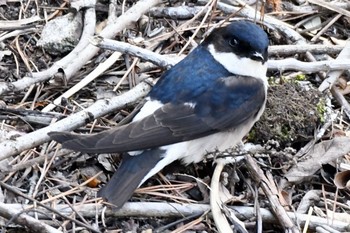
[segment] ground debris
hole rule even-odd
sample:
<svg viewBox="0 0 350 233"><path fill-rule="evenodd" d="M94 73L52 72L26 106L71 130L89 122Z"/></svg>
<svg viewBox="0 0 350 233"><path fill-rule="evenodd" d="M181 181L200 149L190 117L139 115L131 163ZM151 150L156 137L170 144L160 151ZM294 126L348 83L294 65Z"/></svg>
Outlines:
<svg viewBox="0 0 350 233"><path fill-rule="evenodd" d="M344 72L339 79L326 79L329 71L349 70L349 57L334 60L344 48L350 35L349 5L347 1L302 1L271 1L265 6L259 1L257 7L249 0L251 6L235 1L219 1L211 8L205 6L209 1L163 1L155 0L99 1L95 6L93 1L59 1L0 1L0 124L0 225L5 232L37 232L40 226L51 232L85 231L94 232L216 232L216 226L208 213L209 185L214 172L213 157L194 165L184 166L177 162L170 165L139 188L124 209L116 212L102 205L95 194L113 173L120 161L119 155L102 155L84 154L66 150L48 139L46 130L52 130L53 122L63 122L58 130L74 130L78 133L100 132L128 121L156 78L176 61L194 48L207 34L210 29L237 18L262 19L264 29L270 34L271 47L269 77L279 82L270 81L266 112L246 139L257 144L239 155L231 151L220 155L238 157L247 153L252 155L261 175L253 179L251 170L244 159L225 166L221 175L222 186L230 198L228 206L236 211L250 233L260 222L264 232L285 232L283 221L278 221L271 211L271 201L280 210L290 227L297 226L299 231L315 232L316 227L341 231L348 231L349 187L348 174L350 169L348 141L350 133L349 120L344 112L350 112L349 97L349 72ZM71 15L79 15L83 18L76 31L79 37L77 46L64 46L68 50L53 54L45 47L38 47L38 41L44 32L43 28L53 21ZM94 34L148 50L147 61L127 52L119 53L111 50L101 49L89 43ZM331 111L336 116L330 119L324 117L324 102L327 98L332 101ZM326 92L317 91L324 79ZM311 88L305 90L299 82L308 82ZM82 110L92 107L93 111L83 114ZM121 100L119 96L128 96Z"/></svg>

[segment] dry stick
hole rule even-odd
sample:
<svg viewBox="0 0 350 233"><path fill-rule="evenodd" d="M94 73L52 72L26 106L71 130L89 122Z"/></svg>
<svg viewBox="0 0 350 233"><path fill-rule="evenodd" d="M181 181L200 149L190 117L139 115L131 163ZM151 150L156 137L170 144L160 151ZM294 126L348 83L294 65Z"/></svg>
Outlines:
<svg viewBox="0 0 350 233"><path fill-rule="evenodd" d="M216 0L210 0L206 6L206 7L202 9L205 10L207 8L208 8L207 11L204 16L199 25L195 30L192 36L188 39L186 43L183 47L178 54L179 55L183 54L183 53L185 50L190 44L197 35L200 29L203 25L205 21L211 12L216 3Z"/></svg>
<svg viewBox="0 0 350 233"><path fill-rule="evenodd" d="M291 220L286 211L280 204L276 193L273 193L269 187L269 181L266 177L263 172L258 165L254 160L249 154L245 154L245 158L247 162L246 165L250 172L253 180L260 185L268 199L271 205L271 208L277 218L283 227L285 227L288 232L296 232L294 233L300 232L298 229Z"/></svg>
<svg viewBox="0 0 350 233"><path fill-rule="evenodd" d="M302 37L301 37L299 33L294 30L293 30L291 25L281 21L277 19L267 15L264 15L264 19L263 23L268 26L272 28L273 30L277 30L277 29L283 33L286 37L294 43L297 44L305 44L306 40ZM257 18L261 18L261 14L258 12L253 8L247 5L245 5L242 7L236 7L220 2L217 3L217 8L223 11L224 13L231 14L236 11L236 14L240 16L245 17L252 19ZM206 0L201 0L198 2L206 2Z"/></svg>
<svg viewBox="0 0 350 233"><path fill-rule="evenodd" d="M324 91L330 88L330 90L333 96L334 96L344 109L345 114L350 118L350 105L343 95L340 93L337 87L333 85L339 77L343 72L342 70L340 71L332 71L329 73L327 78L326 79L322 73L317 74L320 76L320 77L324 79L324 80L319 87L319 91ZM350 41L348 40L344 48L335 60L335 61L340 60L345 60L346 58L350 58ZM315 59L311 53L306 53L307 57L310 61L314 61Z"/></svg>
<svg viewBox="0 0 350 233"><path fill-rule="evenodd" d="M162 55L140 47L131 44L110 39L105 38L98 36L96 36L91 39L91 43L96 46L100 48L116 51L120 52L124 54L129 54L129 55L138 57L146 61L152 62L154 64L161 67L165 68L169 68L174 65L182 59L179 58L181 57L168 60L169 55Z"/></svg>
<svg viewBox="0 0 350 233"><path fill-rule="evenodd" d="M1 42L6 39L20 35L25 34L36 33L40 30L36 28L29 28L27 29L15 30L3 35L4 36L0 36L0 42Z"/></svg>
<svg viewBox="0 0 350 233"><path fill-rule="evenodd" d="M115 211L111 209L107 209L103 210L105 206L102 204L90 204L88 203L84 204L84 208L76 209L84 218L96 218L97 215L101 215L104 210L105 217L141 217L145 218L160 217L178 217L191 216L195 214L202 214L210 209L209 204L183 204L167 202L129 202L124 205L122 209ZM229 208L236 212L236 214L241 220L254 219L256 215L256 211L254 207L240 206L229 206ZM272 212L266 209L262 208L260 210L264 224L276 224L276 218ZM309 229L314 229L319 226L329 225L326 218L311 216L309 224ZM288 212L289 217L295 221L298 221L302 227L309 217L305 214L301 214L293 212ZM349 223L337 220L334 220L332 227L336 230L343 232L348 230ZM65 204L55 205L56 210L65 215L69 215L73 213L71 207ZM12 209L20 211L26 210L30 205L14 204L5 204L8 209ZM38 215L39 219L47 219L47 217L51 212L38 206ZM78 206L81 204L78 203L72 206ZM27 215L33 216L32 212Z"/></svg>
<svg viewBox="0 0 350 233"><path fill-rule="evenodd" d="M345 70L350 69L350 59L341 59L324 61L304 62L298 60L293 58L286 58L288 59L278 60L268 60L267 65L268 63L268 69L271 70L278 70L282 71L287 70L292 70L301 71L305 73L312 73L322 71L328 71L341 72L342 74L343 70Z"/></svg>
<svg viewBox="0 0 350 233"><path fill-rule="evenodd" d="M57 105L61 104L62 99L71 97L73 95L91 82L113 65L120 57L121 53L118 52L114 52L107 60L99 64L96 69L95 69L84 78L57 98L43 109L42 112L49 112L53 110Z"/></svg>
<svg viewBox="0 0 350 233"><path fill-rule="evenodd" d="M15 20L7 20L9 21L1 20L0 23L0 27L2 31L11 30L12 30L17 27L19 27L23 25L30 24L39 21L43 20L39 17L41 16L35 16L30 18L25 19Z"/></svg>
<svg viewBox="0 0 350 233"><path fill-rule="evenodd" d="M350 118L350 105L343 95L342 95L337 87L333 85L334 86L331 86L330 90L332 94L337 101L344 109L345 114ZM338 75L340 71L334 71L330 73L328 77L331 80L335 80L339 77ZM310 53L306 53L306 56L309 61L316 61L316 60L312 54ZM326 76L323 73L319 72L318 71L318 76L324 80L326 80ZM312 146L319 138L314 140L313 141L301 149L307 148L309 144L310 145ZM329 83L326 85L331 85L331 83Z"/></svg>
<svg viewBox="0 0 350 233"><path fill-rule="evenodd" d="M344 46L340 45L333 45L313 44L306 44L304 45L281 45L269 46L269 50L268 51L269 55L293 55L308 52L321 54L328 53L333 54L337 54L343 50Z"/></svg>
<svg viewBox="0 0 350 233"><path fill-rule="evenodd" d="M45 161L50 159L55 155L56 158L59 157L67 156L68 154L72 154L72 151L70 150L64 149L60 149L56 155L54 154L56 153L52 153L41 155L32 159L26 160L28 161L18 163L14 165L10 165L0 171L4 174L11 172L15 172L20 170L25 169L29 167L33 167L34 165L38 165L44 163Z"/></svg>
<svg viewBox="0 0 350 233"><path fill-rule="evenodd" d="M303 4L299 5L295 5L291 2L283 2L283 5L288 14L314 14L322 11L323 10L321 6L317 5ZM346 9L350 9L350 2L345 2L332 1L331 4L336 7ZM286 11L282 11L282 12L269 13L272 14L282 14ZM300 15L300 17L304 16L305 15Z"/></svg>
<svg viewBox="0 0 350 233"><path fill-rule="evenodd" d="M346 99L344 97L334 85L334 84L339 77L343 72L344 69L340 71L333 71L328 74L328 78L324 79L324 80L319 87L319 90L322 92L328 89L330 89L333 96L334 96L344 109L345 114L350 118L350 105ZM337 12L346 16L350 17L350 12L338 7L323 1L322 2L318 0L312 0L308 1L310 2ZM341 52L336 59L337 60L345 60L350 58L350 40L348 40L344 48ZM307 56L309 60L315 60L311 53L307 53ZM318 74L322 77L324 75L320 74Z"/></svg>
<svg viewBox="0 0 350 233"><path fill-rule="evenodd" d="M67 191L61 193L54 196L50 196L50 197L46 199L41 201L40 204L45 204L66 196L69 195L78 193L82 191L82 187L84 187L90 182L103 173L104 172L100 171L93 176L89 178L83 182L74 187ZM34 198L33 200L35 200Z"/></svg>
<svg viewBox="0 0 350 233"><path fill-rule="evenodd" d="M210 202L211 210L216 227L219 233L232 233L233 231L222 210L222 207L223 203L221 199L219 194L220 192L220 179L221 173L225 165L225 161L223 159L219 159L215 162L217 163L214 172L212 176L211 183L210 188L211 186L210 193Z"/></svg>
<svg viewBox="0 0 350 233"><path fill-rule="evenodd" d="M0 215L5 218L12 221L17 224L28 227L31 231L35 232L56 233L62 233L62 232L48 225L41 221L34 218L23 213L24 210L19 210L11 208L8 208L7 204L5 204L2 202L0 202Z"/></svg>
<svg viewBox="0 0 350 233"><path fill-rule="evenodd" d="M173 6L175 7L167 6L153 7L150 11L149 13L151 17L158 18L170 18L179 20L183 20L192 18L196 15L199 14L203 14L204 12L202 11L204 7L200 6L192 6L182 5L180 6Z"/></svg>
<svg viewBox="0 0 350 233"><path fill-rule="evenodd" d="M55 209L48 207L35 199L26 195L9 185L1 181L0 182L0 186L7 189L8 190L19 196L21 196L31 201L37 205L52 212L61 217L65 219L67 219L75 223L88 229L93 232L99 233L101 231L96 230L96 229L89 225L67 216L59 211L58 211ZM28 209L24 209L21 211L28 211ZM31 208L31 206L28 206L28 208Z"/></svg>
<svg viewBox="0 0 350 233"><path fill-rule="evenodd" d="M227 220L227 216L232 220L235 231L241 232L247 232L244 223L237 218L232 211L227 208L222 201L220 193L222 192L221 187L220 179L222 171L225 165L229 163L236 163L236 158L219 158L215 160L216 164L215 170L211 180L210 189L210 201L211 211L214 221L219 233L228 233L233 232L232 228Z"/></svg>
<svg viewBox="0 0 350 233"><path fill-rule="evenodd" d="M332 95L336 98L338 102L344 109L344 111L348 118L350 119L350 105L349 103L344 96L339 90L336 86L332 86L331 91Z"/></svg>
<svg viewBox="0 0 350 233"><path fill-rule="evenodd" d="M78 59L80 53L85 49L89 42L88 38L94 34L95 27L95 12L94 8L87 8L84 17L84 27L81 39L76 47L65 57L55 63L48 69L44 71L39 72L35 72L29 77L24 77L16 82L8 83L0 83L0 95L4 94L11 91L19 91L29 87L34 84L45 81L49 79L53 76L62 68L67 78L69 74L67 67L71 64L80 68L84 64L79 64L82 60L80 56ZM94 22L90 24L89 22Z"/></svg>
<svg viewBox="0 0 350 233"><path fill-rule="evenodd" d="M192 228L196 225L199 224L205 220L203 216L201 216L197 218L188 223L181 226L175 230L170 233L177 233L188 232L185 230L190 230Z"/></svg>
<svg viewBox="0 0 350 233"><path fill-rule="evenodd" d="M95 37L90 41L95 45L101 48L108 49L121 52L122 53L127 53L131 55L136 56L144 60L149 61L158 65L162 67L168 67L173 65L177 63L182 58L172 57L170 59L168 55L161 55L145 49L126 43L100 37ZM281 60L268 60L268 68L271 70L296 70L305 72L309 73L321 71L350 69L350 60L317 61L313 62L304 62L291 58ZM271 46L274 53L285 51L289 53L298 46ZM313 48L316 50L320 51L320 46L308 46L300 46L299 51L307 52L308 49ZM326 51L329 47L324 48Z"/></svg>
<svg viewBox="0 0 350 233"><path fill-rule="evenodd" d="M328 78L327 78L323 81L319 87L319 90L322 92L329 88L333 86L333 85L341 74L344 72L342 71L333 71L328 74ZM348 40L344 48L340 53L338 56L334 61L345 61L350 62L345 59L350 59L350 40Z"/></svg>
<svg viewBox="0 0 350 233"><path fill-rule="evenodd" d="M129 65L128 69L127 69L122 77L115 86L112 90L114 92L115 92L119 89L122 84L126 79L127 77L128 79L129 74L133 71L136 65L139 61L140 60L139 58L135 58L132 63L132 64ZM129 85L132 86L131 82L130 81L129 79Z"/></svg>
<svg viewBox="0 0 350 233"><path fill-rule="evenodd" d="M165 40L171 37L172 35L177 34L181 31L185 31L185 28L189 29L195 20L200 17L212 1L210 0L209 0L201 10L195 15L190 19L185 22L175 29L176 28L172 28L175 30L173 30L169 33L165 33L165 34L158 37L151 38L150 41L157 41L161 38L163 38L163 40ZM190 30L194 29L195 30L199 27L194 27Z"/></svg>
<svg viewBox="0 0 350 233"><path fill-rule="evenodd" d="M82 36L82 39L74 50L47 70L32 74L32 77L24 77L16 82L8 83L0 83L0 96L10 91L17 91L22 90L36 83L48 80L60 70L63 70L66 78L69 79L99 51L99 49L88 43L89 37L93 35L95 28L95 21L93 24L91 19L95 19L95 9L90 4L85 13L84 22L92 22L84 26L84 32L89 35ZM131 24L135 22L150 8L160 3L162 0L140 0L124 14L117 18L114 22L110 22L102 31L100 35L107 38L113 37L119 32L126 28Z"/></svg>
<svg viewBox="0 0 350 233"><path fill-rule="evenodd" d="M107 114L108 113L124 107L126 105L134 102L143 97L148 93L151 88L148 83L152 82L152 79L148 79L144 82L142 82L129 91L119 96L114 97L108 100L100 100L96 102L89 107L77 113L71 115L66 118L59 121L51 125L19 137L15 139L4 141L0 143L0 151L2 152L0 155L0 161L17 154L21 152L42 144L50 139L47 133L53 131L70 131L86 124L86 122L92 121L92 120Z"/></svg>
<svg viewBox="0 0 350 233"><path fill-rule="evenodd" d="M118 52L114 52L107 60L102 63L100 63L96 69L95 69L90 73L83 79L63 94L57 98L52 103L45 107L42 111L44 112L48 112L53 110L56 106L56 105L60 104L62 99L71 97L73 95L88 84L95 79L109 68L119 59L122 54ZM112 23L116 21L117 20L115 12L115 6L117 5L116 0L112 1L111 0L109 12L108 22Z"/></svg>
<svg viewBox="0 0 350 233"><path fill-rule="evenodd" d="M308 0L309 4L310 3L324 7L328 9L336 12L346 16L349 17L350 17L350 12L344 9L342 9L342 8L332 4L333 3L329 3L322 0L323 1L317 0Z"/></svg>
<svg viewBox="0 0 350 233"><path fill-rule="evenodd" d="M337 15L324 27L309 41L314 42L322 35L323 35L323 33L337 21L342 15L343 14L339 14Z"/></svg>

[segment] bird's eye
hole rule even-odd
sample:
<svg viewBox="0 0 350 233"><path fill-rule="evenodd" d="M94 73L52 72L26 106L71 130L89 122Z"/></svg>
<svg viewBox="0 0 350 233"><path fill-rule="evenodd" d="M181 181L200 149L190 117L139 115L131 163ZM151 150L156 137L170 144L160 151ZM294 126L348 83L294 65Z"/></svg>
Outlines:
<svg viewBox="0 0 350 233"><path fill-rule="evenodd" d="M230 39L229 41L229 45L232 46L236 46L239 42L235 39Z"/></svg>

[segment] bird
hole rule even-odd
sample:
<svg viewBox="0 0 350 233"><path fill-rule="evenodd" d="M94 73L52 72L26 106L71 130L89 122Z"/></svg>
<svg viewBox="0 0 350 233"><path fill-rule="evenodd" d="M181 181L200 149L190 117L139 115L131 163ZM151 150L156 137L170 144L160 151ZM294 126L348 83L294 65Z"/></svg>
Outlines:
<svg viewBox="0 0 350 233"><path fill-rule="evenodd" d="M269 40L266 32L258 25L248 20L237 20L230 23L226 26L216 28L194 49L181 61L162 74L145 99L146 102L130 123L94 134L79 134L67 132L53 132L47 133L52 139L62 144L63 148L89 153L122 153L122 161L119 167L105 186L98 191L98 195L117 208L121 208L132 196L133 192L148 179L176 160L180 160L186 165L200 162L209 152L226 150L239 144L262 114L266 103L268 83L266 78Z"/></svg>

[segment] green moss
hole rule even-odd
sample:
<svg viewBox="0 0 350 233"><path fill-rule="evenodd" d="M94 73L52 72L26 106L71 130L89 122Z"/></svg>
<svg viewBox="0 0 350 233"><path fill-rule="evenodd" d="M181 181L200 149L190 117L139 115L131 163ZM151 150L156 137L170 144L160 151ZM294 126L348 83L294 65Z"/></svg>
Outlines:
<svg viewBox="0 0 350 233"><path fill-rule="evenodd" d="M307 79L306 80L306 75L304 74L300 74L296 76L295 79L297 81L306 81Z"/></svg>
<svg viewBox="0 0 350 233"><path fill-rule="evenodd" d="M325 101L322 97L316 105L317 114L319 119L321 123L324 123L325 121L326 105Z"/></svg>
<svg viewBox="0 0 350 233"><path fill-rule="evenodd" d="M256 137L256 132L253 128L248 134L247 136L247 140L251 141L255 139Z"/></svg>

